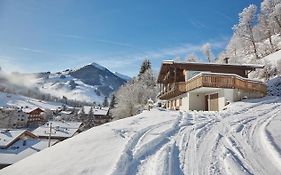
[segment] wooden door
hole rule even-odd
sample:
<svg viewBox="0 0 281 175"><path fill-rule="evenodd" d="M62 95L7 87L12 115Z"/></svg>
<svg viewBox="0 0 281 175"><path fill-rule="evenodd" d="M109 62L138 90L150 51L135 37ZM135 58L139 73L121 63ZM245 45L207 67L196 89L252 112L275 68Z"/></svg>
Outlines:
<svg viewBox="0 0 281 175"><path fill-rule="evenodd" d="M208 103L209 95L205 95L205 111L208 111L208 108L209 104Z"/></svg>
<svg viewBox="0 0 281 175"><path fill-rule="evenodd" d="M210 107L210 111L218 111L219 110L218 101L218 93L214 93L216 94L210 94L210 105L209 103Z"/></svg>

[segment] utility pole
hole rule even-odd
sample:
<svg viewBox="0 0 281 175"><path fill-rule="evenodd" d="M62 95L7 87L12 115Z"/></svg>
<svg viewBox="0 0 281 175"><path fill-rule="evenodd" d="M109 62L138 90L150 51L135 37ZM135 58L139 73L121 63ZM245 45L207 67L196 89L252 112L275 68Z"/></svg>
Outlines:
<svg viewBox="0 0 281 175"><path fill-rule="evenodd" d="M48 136L48 147L52 146L51 145L51 136L53 127L52 129L52 124L50 121L49 128L49 133L46 134L50 134Z"/></svg>
<svg viewBox="0 0 281 175"><path fill-rule="evenodd" d="M52 123L50 123L50 128L48 140L48 147L50 147L51 143L51 139L52 127Z"/></svg>

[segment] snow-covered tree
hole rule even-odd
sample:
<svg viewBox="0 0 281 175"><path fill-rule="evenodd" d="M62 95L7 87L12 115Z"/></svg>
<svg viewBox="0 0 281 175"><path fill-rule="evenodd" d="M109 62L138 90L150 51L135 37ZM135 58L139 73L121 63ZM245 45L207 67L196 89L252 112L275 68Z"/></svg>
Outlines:
<svg viewBox="0 0 281 175"><path fill-rule="evenodd" d="M273 4L274 8L272 13L272 17L274 20L274 21L278 27L279 31L280 34L281 32L281 0L273 0Z"/></svg>
<svg viewBox="0 0 281 175"><path fill-rule="evenodd" d="M116 102L117 102L116 106L112 111L114 119L118 119L131 116L136 114L142 111L142 110L147 103L150 98L154 101L156 97L159 90L156 84L156 79L151 69L152 68L149 68L137 78L135 78L119 89L116 94Z"/></svg>
<svg viewBox="0 0 281 175"><path fill-rule="evenodd" d="M191 54L186 57L186 62L197 62L200 60L193 54Z"/></svg>
<svg viewBox="0 0 281 175"><path fill-rule="evenodd" d="M259 20L258 29L259 27L260 34L264 36L264 39L268 39L270 44L271 50L273 51L275 50L274 45L272 40L273 30L273 20L271 16L271 15L273 12L273 5L271 0L264 0L261 4L260 12L259 16Z"/></svg>
<svg viewBox="0 0 281 175"><path fill-rule="evenodd" d="M257 48L254 36L253 29L256 23L256 12L257 8L255 5L251 4L251 5L244 9L243 10L239 15L239 23L233 27L234 33L237 37L238 36L247 43L252 46L255 57L258 58Z"/></svg>
<svg viewBox="0 0 281 175"><path fill-rule="evenodd" d="M210 43L205 43L202 47L201 49L203 54L208 58L208 62L212 62L212 59L213 55L212 57L211 47Z"/></svg>
<svg viewBox="0 0 281 175"><path fill-rule="evenodd" d="M151 62L147 59L145 59L142 64L140 70L140 71L138 76L140 77L146 70L151 69Z"/></svg>

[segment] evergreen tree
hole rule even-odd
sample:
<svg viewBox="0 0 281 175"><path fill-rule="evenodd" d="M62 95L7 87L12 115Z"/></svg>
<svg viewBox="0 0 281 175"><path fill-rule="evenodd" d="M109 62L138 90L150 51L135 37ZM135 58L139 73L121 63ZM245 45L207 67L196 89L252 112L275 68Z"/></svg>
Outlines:
<svg viewBox="0 0 281 175"><path fill-rule="evenodd" d="M111 109L115 107L116 103L116 96L113 94L112 93L110 104L109 106Z"/></svg>
<svg viewBox="0 0 281 175"><path fill-rule="evenodd" d="M94 125L94 117L93 108L91 107L89 112L86 127L87 125L86 129L92 128Z"/></svg>
<svg viewBox="0 0 281 175"><path fill-rule="evenodd" d="M151 62L147 59L145 59L142 64L140 70L138 77L139 76L140 77L144 72L145 74L146 70L151 69Z"/></svg>
<svg viewBox="0 0 281 175"><path fill-rule="evenodd" d="M108 107L109 105L108 101L108 97L105 97L102 105L104 106L102 107Z"/></svg>

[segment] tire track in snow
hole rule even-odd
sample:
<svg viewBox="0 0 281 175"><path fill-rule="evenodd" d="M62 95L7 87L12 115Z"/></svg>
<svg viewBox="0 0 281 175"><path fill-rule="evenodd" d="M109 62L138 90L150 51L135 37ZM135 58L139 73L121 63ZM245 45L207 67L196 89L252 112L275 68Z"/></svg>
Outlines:
<svg viewBox="0 0 281 175"><path fill-rule="evenodd" d="M182 117L180 114L176 119L161 123L145 128L138 132L130 139L117 163L114 171L111 175L123 175L136 174L138 166L142 163L141 162L150 155L154 154L155 152L161 148L161 146L168 142L170 137L176 134L176 132L179 128L179 124ZM153 130L166 124L171 123L169 122L174 122L173 126L158 136L142 146L141 148L136 150L135 149L136 145L138 144L140 139ZM134 154L132 150L135 150Z"/></svg>

